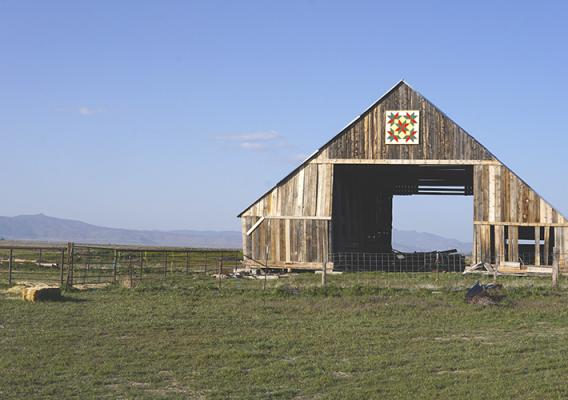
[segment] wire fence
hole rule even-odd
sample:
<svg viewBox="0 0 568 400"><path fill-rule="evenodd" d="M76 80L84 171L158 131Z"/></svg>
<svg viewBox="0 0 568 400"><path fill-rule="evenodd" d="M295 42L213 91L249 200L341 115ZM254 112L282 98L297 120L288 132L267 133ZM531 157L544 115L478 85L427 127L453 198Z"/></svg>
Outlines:
<svg viewBox="0 0 568 400"><path fill-rule="evenodd" d="M329 261L316 270L304 271L292 268L289 270L270 268L270 261L267 266L259 261L245 263L248 267L232 273L216 276L218 287L245 289L249 288L286 290L295 293L302 289L324 288L329 289L393 289L460 290L471 286L478 281L487 283L492 282L524 287L550 287L554 269L552 254L548 260L549 264L529 265L525 260L535 260L530 254L520 254L516 261L507 261L498 266L490 263L473 264L470 256L449 252L411 253L392 252L388 253L333 253L329 255ZM561 287L568 287L563 278L557 281ZM554 257L561 260L564 255L558 254Z"/></svg>
<svg viewBox="0 0 568 400"><path fill-rule="evenodd" d="M516 285L549 286L554 269L553 260L568 260L568 254L551 254L547 257L541 257L541 263L537 265L526 264L527 260L535 261L534 254L519 254L517 261L509 261L498 266L490 263L479 265L471 271L471 260L462 254L443 252L419 253L330 253L328 262L319 269L307 271L297 270L292 264L290 270L274 268L262 262L243 263L243 255L239 249L212 249L85 245L70 243L66 245L32 246L0 245L0 281L10 285L26 282L39 282L49 284L73 286L119 283L127 287L134 287L149 281L163 280L181 284L211 286L221 289L278 289L294 291L309 288L402 288L425 289L460 288L469 286L477 280L498 280L512 282L508 275L525 276L524 280L512 278ZM560 279L560 287L565 284Z"/></svg>
<svg viewBox="0 0 568 400"><path fill-rule="evenodd" d="M41 246L26 245L22 246L0 245L0 280L10 285L19 282L38 282L63 285L92 284L120 282L133 286L143 280L165 279L182 275L199 274L206 276L219 273L219 266L225 272L229 269L234 270L240 266L241 254L240 250L232 249L161 248L136 246L137 247L117 246L80 245L70 243L66 246L49 245Z"/></svg>
<svg viewBox="0 0 568 400"><path fill-rule="evenodd" d="M331 253L329 259L333 264L333 268L338 271L353 272L365 271L374 272L430 272L434 271L453 272L463 272L466 265L466 257L458 253L437 252L419 253L403 253L399 252L385 253L374 253L349 252L345 253Z"/></svg>

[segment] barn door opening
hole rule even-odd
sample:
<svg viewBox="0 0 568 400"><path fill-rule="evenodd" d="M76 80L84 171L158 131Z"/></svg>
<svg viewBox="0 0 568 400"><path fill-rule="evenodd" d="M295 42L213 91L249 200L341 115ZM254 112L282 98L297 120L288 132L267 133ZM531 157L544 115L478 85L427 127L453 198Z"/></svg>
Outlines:
<svg viewBox="0 0 568 400"><path fill-rule="evenodd" d="M334 169L332 228L332 253L352 252L371 253L389 253L393 251L393 242L392 229L397 223L396 217L393 221L393 197L395 202L401 199L400 203L414 202L419 204L419 213L415 215L423 221L427 221L430 228L436 232L439 224L435 215L446 219L457 217L447 213L443 215L444 209L438 203L435 208L432 201L449 204L459 198L459 204L469 203L467 215L460 216L470 226L472 216L470 199L464 201L463 196L471 196L473 192L473 168L467 165L367 165L363 164L347 165L335 164ZM427 227L423 225L405 225L404 229L428 231ZM419 201L428 198L430 202ZM435 248L428 250L440 250Z"/></svg>
<svg viewBox="0 0 568 400"><path fill-rule="evenodd" d="M373 166L361 165L335 165L334 176L332 242L332 253L352 252L383 253L392 251L391 241L392 221L392 189L385 179L384 171Z"/></svg>
<svg viewBox="0 0 568 400"><path fill-rule="evenodd" d="M457 249L461 253L469 254L472 250L473 230L472 220L473 212L473 201L471 196L414 195L412 196L394 196L393 205L393 249L401 251L427 251Z"/></svg>

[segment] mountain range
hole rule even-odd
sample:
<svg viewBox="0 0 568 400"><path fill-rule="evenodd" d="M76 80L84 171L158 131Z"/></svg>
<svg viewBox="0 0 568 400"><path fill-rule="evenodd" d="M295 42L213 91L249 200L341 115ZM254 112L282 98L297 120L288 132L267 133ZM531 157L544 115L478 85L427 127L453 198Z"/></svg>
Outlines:
<svg viewBox="0 0 568 400"><path fill-rule="evenodd" d="M79 221L52 217L41 214L34 215L21 215L13 217L0 217L0 239L9 240L24 240L58 242L74 241L79 243L155 245L172 246L185 246L211 248L241 248L241 232L235 231L215 231L181 230L166 231L156 230L139 230L103 227L94 225ZM402 251L424 251L454 249L468 254L471 250L471 244L429 233L393 229L393 248Z"/></svg>

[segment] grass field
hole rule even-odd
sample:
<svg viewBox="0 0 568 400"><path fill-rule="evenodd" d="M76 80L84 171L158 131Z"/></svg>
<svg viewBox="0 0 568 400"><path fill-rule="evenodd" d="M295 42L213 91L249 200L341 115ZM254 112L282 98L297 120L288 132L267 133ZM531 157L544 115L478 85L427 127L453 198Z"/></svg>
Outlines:
<svg viewBox="0 0 568 400"><path fill-rule="evenodd" d="M65 292L65 301L31 304L0 295L0 399L42 398L100 398L309 399L526 398L566 398L568 369L568 291L547 289L545 281L533 281L528 278L509 278L504 281L508 297L500 306L465 305L463 290L451 289L441 281L440 288L417 289L329 288L326 293L315 287L291 291L286 285L269 290L229 288L218 290L215 282L197 275L174 281L147 283L135 289L123 289L116 286L98 290Z"/></svg>

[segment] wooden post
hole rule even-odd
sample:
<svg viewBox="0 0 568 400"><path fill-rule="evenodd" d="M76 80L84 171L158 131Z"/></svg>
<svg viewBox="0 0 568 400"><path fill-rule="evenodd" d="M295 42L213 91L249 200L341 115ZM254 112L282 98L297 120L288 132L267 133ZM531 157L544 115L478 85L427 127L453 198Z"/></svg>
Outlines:
<svg viewBox="0 0 568 400"><path fill-rule="evenodd" d="M557 247L555 246L553 251L552 270L552 287L554 288L558 288L559 263L559 257L560 255Z"/></svg>
<svg viewBox="0 0 568 400"><path fill-rule="evenodd" d="M168 255L166 250L164 253L164 257L163 274L164 278L165 278L167 274L167 271Z"/></svg>
<svg viewBox="0 0 568 400"><path fill-rule="evenodd" d="M535 229L535 263L534 261L535 266L540 266L540 226L536 226Z"/></svg>
<svg viewBox="0 0 568 400"><path fill-rule="evenodd" d="M140 252L140 266L139 264L140 270L140 275L139 279L141 280L142 279L143 269L143 252Z"/></svg>
<svg viewBox="0 0 568 400"><path fill-rule="evenodd" d="M206 250L205 252L205 258L204 273L206 276L207 272L207 262L208 264L207 256L208 254Z"/></svg>
<svg viewBox="0 0 568 400"><path fill-rule="evenodd" d="M267 279L268 258L269 254L268 255L269 250L269 246L268 245L266 246L265 257L264 271L263 290L265 290L266 289Z"/></svg>
<svg viewBox="0 0 568 400"><path fill-rule="evenodd" d="M239 257L239 253L237 251L235 254L235 264L234 271L235 275L237 273Z"/></svg>
<svg viewBox="0 0 568 400"><path fill-rule="evenodd" d="M65 250L62 249L60 252L60 286L63 286L64 282L64 272L65 254Z"/></svg>
<svg viewBox="0 0 568 400"><path fill-rule="evenodd" d="M185 270L186 276L189 273L190 253L189 251L186 251L186 257Z"/></svg>
<svg viewBox="0 0 568 400"><path fill-rule="evenodd" d="M67 282L67 286L71 287L73 286L74 260L74 243L72 242L68 242L67 251L68 263L67 261L68 267Z"/></svg>
<svg viewBox="0 0 568 400"><path fill-rule="evenodd" d="M129 253L128 258L128 272L130 275L130 287L133 288L134 286L134 269L132 266L132 257Z"/></svg>
<svg viewBox="0 0 568 400"><path fill-rule="evenodd" d="M90 268L91 256L91 252L89 248L87 250L87 254L85 258L85 267L86 271L84 271L83 276L83 283L85 283L85 281L90 274Z"/></svg>
<svg viewBox="0 0 568 400"><path fill-rule="evenodd" d="M113 282L116 282L117 280L117 273L118 261L118 257L119 255L118 250L115 249L113 253Z"/></svg>
<svg viewBox="0 0 568 400"><path fill-rule="evenodd" d="M505 249L504 230L503 226L496 225L494 229L495 229L495 254L496 256L495 269L498 273L500 265L505 261Z"/></svg>
<svg viewBox="0 0 568 400"><path fill-rule="evenodd" d="M439 278L439 259L440 255L439 252L436 252L435 262L436 270L436 282L438 282Z"/></svg>
<svg viewBox="0 0 568 400"><path fill-rule="evenodd" d="M545 225L544 230L544 246L543 253L544 261L544 265L550 265L549 260L550 240L550 227Z"/></svg>
<svg viewBox="0 0 568 400"><path fill-rule="evenodd" d="M9 252L9 256L8 275L8 285L11 286L12 284L12 279L13 261L13 249L10 249Z"/></svg>
<svg viewBox="0 0 568 400"><path fill-rule="evenodd" d="M221 278L223 263L222 257L220 257L218 263L218 288L221 289Z"/></svg>
<svg viewBox="0 0 568 400"><path fill-rule="evenodd" d="M322 280L321 285L322 283L322 288L326 289L327 279L327 261L324 260L323 264L322 265Z"/></svg>

